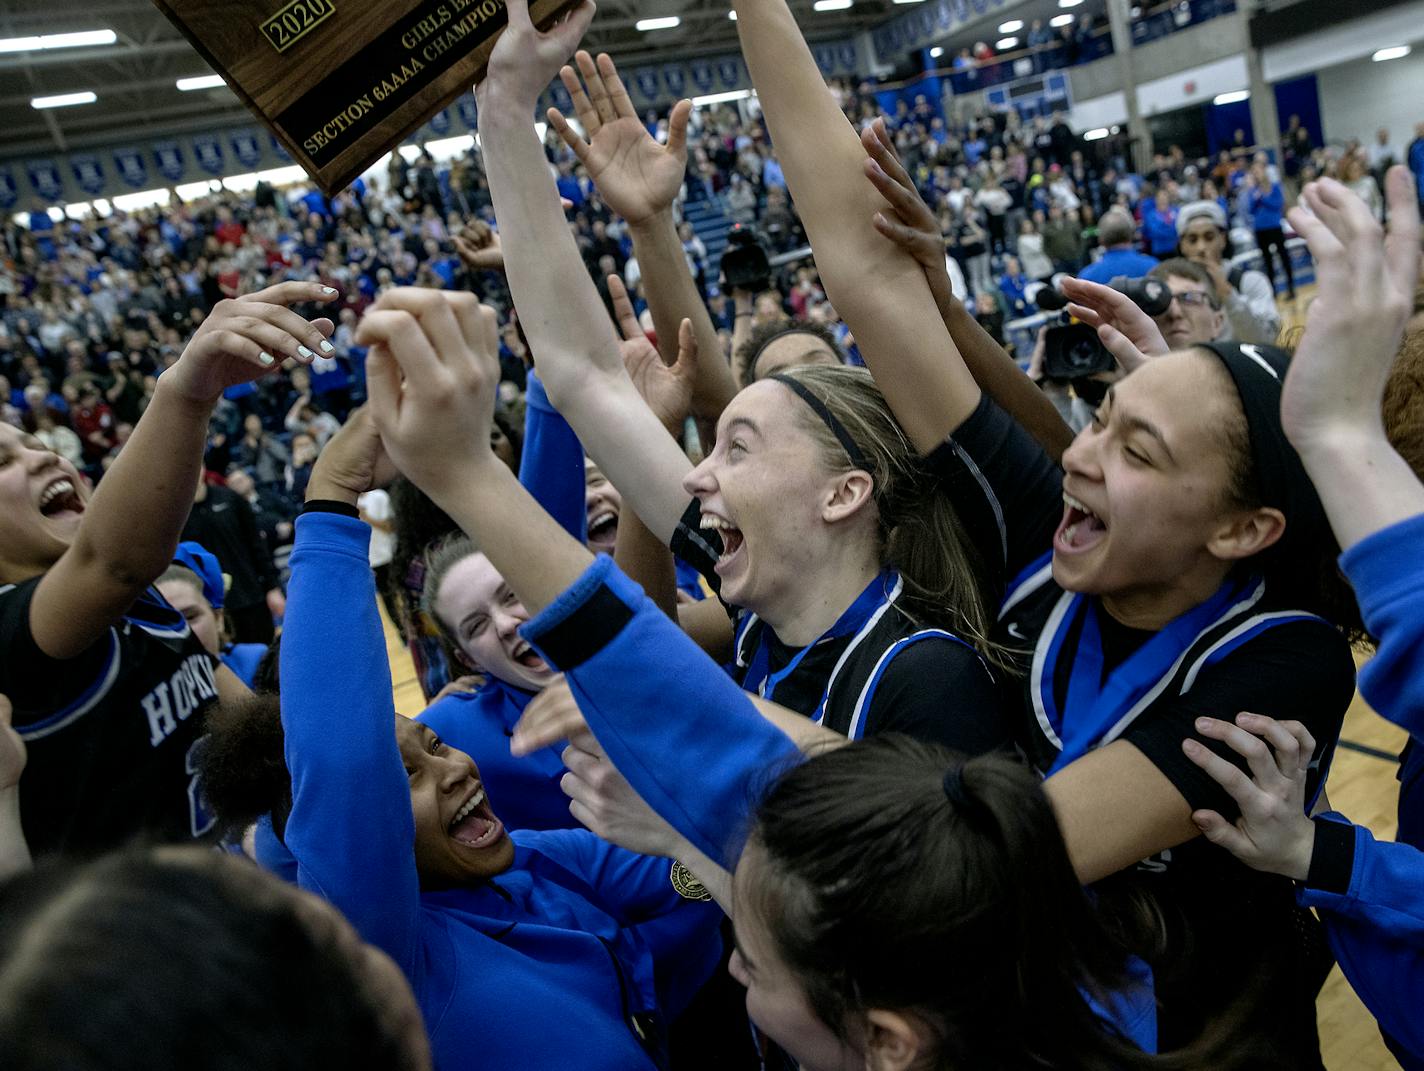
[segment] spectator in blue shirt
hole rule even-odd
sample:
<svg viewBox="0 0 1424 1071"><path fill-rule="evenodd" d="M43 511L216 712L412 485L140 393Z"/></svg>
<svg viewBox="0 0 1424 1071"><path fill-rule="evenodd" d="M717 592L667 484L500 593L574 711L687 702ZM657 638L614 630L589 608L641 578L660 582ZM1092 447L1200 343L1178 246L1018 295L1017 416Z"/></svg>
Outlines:
<svg viewBox="0 0 1424 1071"><path fill-rule="evenodd" d="M1253 163L1244 182L1244 189L1255 235L1262 257L1265 273L1275 286L1275 254L1279 254L1286 278L1289 299L1295 300L1293 273L1282 227L1284 207L1284 194L1280 184L1269 175L1262 155Z"/></svg>
<svg viewBox="0 0 1424 1071"><path fill-rule="evenodd" d="M1132 246L1134 226L1132 219L1124 209L1114 207L1103 214L1099 221L1099 241L1104 250L1102 257L1081 271L1078 278L1107 285L1115 277L1139 278L1146 275L1158 262L1157 258L1137 251Z"/></svg>
<svg viewBox="0 0 1424 1071"><path fill-rule="evenodd" d="M1163 190L1157 193L1153 203L1147 206L1143 213L1143 229L1151 254L1159 259L1173 256L1177 248L1178 238L1176 223L1177 217L1177 208L1172 204L1168 192Z"/></svg>
<svg viewBox="0 0 1424 1071"><path fill-rule="evenodd" d="M1005 258L1005 270L999 281L999 289L1009 313L1015 317L1026 316L1029 310L1025 291L1027 286L1031 281L1023 274L1017 257L1011 255Z"/></svg>

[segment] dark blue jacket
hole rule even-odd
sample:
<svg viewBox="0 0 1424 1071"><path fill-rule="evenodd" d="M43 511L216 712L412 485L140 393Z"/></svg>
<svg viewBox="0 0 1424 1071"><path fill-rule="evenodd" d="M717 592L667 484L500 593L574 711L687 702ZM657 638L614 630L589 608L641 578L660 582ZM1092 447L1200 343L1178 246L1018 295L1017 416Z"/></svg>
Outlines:
<svg viewBox="0 0 1424 1071"><path fill-rule="evenodd" d="M583 829L516 833L514 863L508 871L479 885L439 891L422 891L416 871L410 791L394 732L395 715L385 645L367 553L369 527L358 519L318 512L298 517L282 653L282 715L293 804L284 835L301 886L336 905L366 940L391 955L410 981L430 1036L437 1068L572 1067L618 1071L659 1066L635 1035L633 1021L655 1021L677 1014L718 965L720 912L711 904L682 899L670 880L671 862L614 848ZM333 632L343 637L338 649L329 642Z"/></svg>

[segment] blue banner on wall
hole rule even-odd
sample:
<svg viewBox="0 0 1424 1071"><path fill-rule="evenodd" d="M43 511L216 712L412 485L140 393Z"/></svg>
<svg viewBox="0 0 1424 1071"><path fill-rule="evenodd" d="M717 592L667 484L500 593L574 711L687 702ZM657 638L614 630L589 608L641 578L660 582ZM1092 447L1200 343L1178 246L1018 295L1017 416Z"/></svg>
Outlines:
<svg viewBox="0 0 1424 1071"><path fill-rule="evenodd" d="M742 67L739 58L731 56L720 59L716 62L716 71L723 88L729 90L737 88L742 78Z"/></svg>
<svg viewBox="0 0 1424 1071"><path fill-rule="evenodd" d="M633 72L633 81L639 93L647 100L655 100L661 98L661 87L657 69L645 67L637 69Z"/></svg>
<svg viewBox="0 0 1424 1071"><path fill-rule="evenodd" d="M29 160L26 165L30 184L36 194L48 203L57 203L63 199L63 183L59 170L51 160L47 159Z"/></svg>
<svg viewBox="0 0 1424 1071"><path fill-rule="evenodd" d="M442 109L432 116L428 124L431 131L438 136L443 137L449 133L451 126L451 119L448 110Z"/></svg>
<svg viewBox="0 0 1424 1071"><path fill-rule="evenodd" d="M663 69L663 81L669 93L676 98L682 98L685 94L687 81L685 69L679 64L668 64Z"/></svg>
<svg viewBox="0 0 1424 1071"><path fill-rule="evenodd" d="M135 189L145 188L148 184L148 171L141 152L133 147L114 150L113 156L117 172L123 182Z"/></svg>
<svg viewBox="0 0 1424 1071"><path fill-rule="evenodd" d="M95 155L88 153L70 155L70 164L77 183L82 190L92 195L97 195L103 191L107 183L102 163Z"/></svg>
<svg viewBox="0 0 1424 1071"><path fill-rule="evenodd" d="M283 143L274 135L269 135L269 142L274 153L281 161L289 163L292 161L292 157Z"/></svg>
<svg viewBox="0 0 1424 1071"><path fill-rule="evenodd" d="M210 174L216 176L222 176L224 168L224 156L222 144L215 135L198 135L193 138L193 145L195 157L199 166Z"/></svg>
<svg viewBox="0 0 1424 1071"><path fill-rule="evenodd" d="M182 148L178 143L171 141L160 141L154 143L153 150L156 166L159 174L170 181L176 181L181 178L186 169Z"/></svg>
<svg viewBox="0 0 1424 1071"><path fill-rule="evenodd" d="M689 75L694 86L702 93L710 93L714 84L714 73L712 64L705 60L694 60L689 65Z"/></svg>
<svg viewBox="0 0 1424 1071"><path fill-rule="evenodd" d="M14 174L8 167L0 167L0 209L8 210L18 201L18 190Z"/></svg>
<svg viewBox="0 0 1424 1071"><path fill-rule="evenodd" d="M927 46L953 28L983 17L991 11L1003 7L1009 0L933 0L933 2L906 13L872 31L872 41L881 60L892 61L902 52Z"/></svg>
<svg viewBox="0 0 1424 1071"><path fill-rule="evenodd" d="M257 132L249 129L234 131L230 139L234 154L241 164L250 168L256 166L260 160L262 155L261 143Z"/></svg>

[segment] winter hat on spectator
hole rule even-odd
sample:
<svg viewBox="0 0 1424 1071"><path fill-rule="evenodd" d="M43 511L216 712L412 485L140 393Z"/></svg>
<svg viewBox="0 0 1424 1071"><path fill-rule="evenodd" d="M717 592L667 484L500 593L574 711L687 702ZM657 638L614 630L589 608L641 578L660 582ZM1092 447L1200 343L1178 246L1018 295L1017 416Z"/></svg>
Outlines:
<svg viewBox="0 0 1424 1071"><path fill-rule="evenodd" d="M215 556L200 544L192 541L178 543L173 560L195 573L202 583L204 597L215 610L221 610L224 603L225 577Z"/></svg>
<svg viewBox="0 0 1424 1071"><path fill-rule="evenodd" d="M1185 205L1179 210L1176 223L1177 233L1181 236L1195 219L1208 218L1217 227L1223 231L1227 230L1227 221L1225 212L1219 203L1213 200L1200 200Z"/></svg>

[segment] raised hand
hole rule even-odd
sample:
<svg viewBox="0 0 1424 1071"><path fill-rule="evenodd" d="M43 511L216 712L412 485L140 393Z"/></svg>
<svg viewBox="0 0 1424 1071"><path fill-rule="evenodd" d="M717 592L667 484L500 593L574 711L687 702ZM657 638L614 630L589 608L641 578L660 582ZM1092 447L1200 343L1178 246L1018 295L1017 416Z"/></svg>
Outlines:
<svg viewBox="0 0 1424 1071"><path fill-rule="evenodd" d="M386 451L399 470L438 502L458 493L470 476L470 466L495 461L490 450L490 430L499 375L496 315L470 294L414 288L397 288L385 293L357 327L357 343L370 347L367 359L369 407Z"/></svg>
<svg viewBox="0 0 1424 1071"><path fill-rule="evenodd" d="M584 717L563 678L559 677L536 696L526 707L514 729L511 738L511 753L516 756L522 756L563 741L589 748L596 747Z"/></svg>
<svg viewBox="0 0 1424 1071"><path fill-rule="evenodd" d="M1300 200L1310 211L1295 207L1288 214L1293 227L1304 237L1316 264L1318 292L1308 308L1304 333L1290 365L1282 396L1282 420L1287 433L1299 449L1303 439L1325 437L1338 433L1382 435L1381 400L1405 327L1411 313L1420 270L1420 216L1414 183L1407 169L1396 165L1386 176L1389 228L1384 231L1368 207L1350 190L1329 177L1305 186Z"/></svg>
<svg viewBox="0 0 1424 1071"><path fill-rule="evenodd" d="M697 370L698 348L691 321L684 317L679 326L677 360L670 366L666 364L639 324L623 282L617 275L608 275L607 282L621 336L620 351L626 370L642 398L672 435L678 437L690 411Z"/></svg>
<svg viewBox="0 0 1424 1071"><path fill-rule="evenodd" d="M1305 784L1315 747L1313 736L1297 721L1280 722L1263 716L1242 712L1234 724L1210 718L1197 719L1196 728L1201 735L1224 742L1248 761L1252 777L1192 738L1181 743L1185 754L1226 790L1237 803L1241 813L1234 825L1214 810L1197 810L1191 817L1210 842L1224 848L1252 868L1304 881L1308 873L1314 846L1315 826L1305 812Z"/></svg>
<svg viewBox="0 0 1424 1071"><path fill-rule="evenodd" d="M683 182L686 164L686 133L692 106L689 100L678 101L670 114L668 143L664 147L650 135L639 118L611 57L601 53L596 61L582 49L574 56L578 70L566 65L559 71L585 135L581 137L557 108L548 109L548 121L585 167L606 204L635 227L671 207Z"/></svg>
<svg viewBox="0 0 1424 1071"><path fill-rule="evenodd" d="M328 339L335 329L332 320L322 317L309 322L291 310L289 305L332 301L339 292L320 283L283 282L254 293L218 302L191 338L177 363L162 376L163 382L194 403L214 405L224 390L279 368L287 358L308 365L318 354L327 355L335 350Z"/></svg>
<svg viewBox="0 0 1424 1071"><path fill-rule="evenodd" d="M503 96L510 105L526 105L531 113L538 98L576 47L591 22L595 9L594 0L581 0L569 9L545 32L538 31L530 19L527 0L507 0L508 24L490 55L485 79L476 86L477 96L482 102L490 92Z"/></svg>
<svg viewBox="0 0 1424 1071"><path fill-rule="evenodd" d="M1169 348L1156 322L1127 296L1105 285L1074 278L1065 278L1061 283L1064 294L1072 300L1067 309L1072 315L1095 328L1102 343L1117 360L1125 372L1131 372L1152 357L1168 353Z"/></svg>
<svg viewBox="0 0 1424 1071"><path fill-rule="evenodd" d="M310 500L323 499L354 502L359 495L371 489L391 482L397 474L382 446L380 435L367 404L352 412L343 426L328 442L316 461L307 489L306 497Z"/></svg>
<svg viewBox="0 0 1424 1071"><path fill-rule="evenodd" d="M945 272L945 246L936 217L924 201L898 158L882 117L877 119L860 134L868 156L865 166L865 173L877 190L889 203L891 212L879 211L871 220L878 232L898 244L917 259L927 270Z"/></svg>
<svg viewBox="0 0 1424 1071"><path fill-rule="evenodd" d="M465 228L463 232L455 234L452 239L455 251L466 268L473 271L478 270L504 271L504 258L498 234L487 224L482 221L474 221Z"/></svg>

